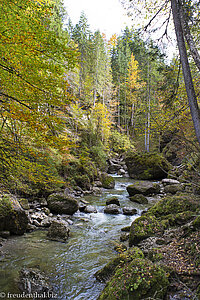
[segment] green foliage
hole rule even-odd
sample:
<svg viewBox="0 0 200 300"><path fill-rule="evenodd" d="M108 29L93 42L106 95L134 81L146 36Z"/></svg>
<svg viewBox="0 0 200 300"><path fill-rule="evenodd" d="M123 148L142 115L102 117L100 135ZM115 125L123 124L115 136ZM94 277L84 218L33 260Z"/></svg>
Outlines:
<svg viewBox="0 0 200 300"><path fill-rule="evenodd" d="M120 153L124 153L131 149L134 150L134 146L130 139L127 135L119 133L117 130L112 130L110 137L110 142L109 144L110 148L113 152Z"/></svg>
<svg viewBox="0 0 200 300"><path fill-rule="evenodd" d="M90 155L92 159L92 161L94 161L98 168L99 166L100 170L105 170L107 164L106 163L107 156L105 151L103 145L98 145L100 146L92 146L90 149Z"/></svg>

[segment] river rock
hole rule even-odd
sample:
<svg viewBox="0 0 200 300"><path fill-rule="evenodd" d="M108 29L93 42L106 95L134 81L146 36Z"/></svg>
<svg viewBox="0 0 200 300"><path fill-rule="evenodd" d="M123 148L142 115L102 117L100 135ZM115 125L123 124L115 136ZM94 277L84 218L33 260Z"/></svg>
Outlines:
<svg viewBox="0 0 200 300"><path fill-rule="evenodd" d="M140 194L135 194L135 195L130 197L130 201L135 202L141 204L148 204L148 200L144 195Z"/></svg>
<svg viewBox="0 0 200 300"><path fill-rule="evenodd" d="M94 185L93 183L94 187L98 187L101 188L102 186L102 182L98 180L96 181L94 181Z"/></svg>
<svg viewBox="0 0 200 300"><path fill-rule="evenodd" d="M124 207L123 210L123 214L126 215L133 215L137 214L137 209L129 207Z"/></svg>
<svg viewBox="0 0 200 300"><path fill-rule="evenodd" d="M48 217L44 212L36 212L32 214L31 217L32 220L35 220L40 223L45 219Z"/></svg>
<svg viewBox="0 0 200 300"><path fill-rule="evenodd" d="M48 206L51 212L56 213L63 214L67 214L71 215L77 211L78 209L78 204L77 200L73 198L62 193L52 193L47 199Z"/></svg>
<svg viewBox="0 0 200 300"><path fill-rule="evenodd" d="M63 220L53 220L50 227L49 228L47 235L49 238L50 239L55 241L66 242L67 238L68 240L70 230L69 227L68 223Z"/></svg>
<svg viewBox="0 0 200 300"><path fill-rule="evenodd" d="M137 194L141 194L146 196L149 195L154 194L158 194L160 192L160 188L159 184L148 181L137 181L127 187L127 190L130 196L133 196Z"/></svg>
<svg viewBox="0 0 200 300"><path fill-rule="evenodd" d="M171 185L175 184L179 184L181 183L177 180L168 178L166 178L162 180L162 184L165 185Z"/></svg>
<svg viewBox="0 0 200 300"><path fill-rule="evenodd" d="M134 179L151 180L155 180L162 179L166 177L167 177L168 172L172 167L168 161L161 155L156 153L147 153L141 154L133 152L126 155L126 164L128 169L128 173L130 177Z"/></svg>
<svg viewBox="0 0 200 300"><path fill-rule="evenodd" d="M28 217L24 209L22 208L17 199L10 195L2 195L0 198L0 231L8 231L12 234L21 235L25 232L28 224Z"/></svg>
<svg viewBox="0 0 200 300"><path fill-rule="evenodd" d="M104 213L109 214L119 214L120 212L119 207L115 204L111 204L107 206L104 208Z"/></svg>
<svg viewBox="0 0 200 300"><path fill-rule="evenodd" d="M92 191L94 195L98 195L102 194L102 189L98 187L94 187L93 186Z"/></svg>
<svg viewBox="0 0 200 300"><path fill-rule="evenodd" d="M179 184L170 184L172 185L167 185L164 187L164 191L165 193L176 194L176 193L184 190L184 189L183 185Z"/></svg>
<svg viewBox="0 0 200 300"><path fill-rule="evenodd" d="M118 206L120 206L120 201L119 203L118 197L112 196L114 197L112 197L108 199L107 198L106 205L115 204Z"/></svg>
<svg viewBox="0 0 200 300"><path fill-rule="evenodd" d="M124 169L120 169L117 173L119 175L125 175L126 171Z"/></svg>
<svg viewBox="0 0 200 300"><path fill-rule="evenodd" d="M84 210L85 213L97 213L97 211L95 207L91 205L87 205Z"/></svg>
<svg viewBox="0 0 200 300"><path fill-rule="evenodd" d="M21 292L24 292L28 294L38 293L39 294L47 293L52 293L52 289L49 284L49 280L39 269L35 268L28 268L24 267L20 272L19 276L18 285L19 288Z"/></svg>
<svg viewBox="0 0 200 300"><path fill-rule="evenodd" d="M106 189L113 189L115 185L115 181L113 177L112 176L105 173L102 173L101 176L102 187Z"/></svg>

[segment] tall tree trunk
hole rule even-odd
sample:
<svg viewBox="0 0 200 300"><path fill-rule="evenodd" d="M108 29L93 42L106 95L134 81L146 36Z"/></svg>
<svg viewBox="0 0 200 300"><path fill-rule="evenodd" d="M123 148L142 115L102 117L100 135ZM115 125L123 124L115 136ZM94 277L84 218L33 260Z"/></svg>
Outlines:
<svg viewBox="0 0 200 300"><path fill-rule="evenodd" d="M179 4L178 0L171 0L171 4L174 23L176 35L179 51L182 67L185 85L189 104L192 117L195 131L197 139L200 145L200 114L197 102L197 99L193 84L191 72L187 55L186 47L184 38L183 29L181 23Z"/></svg>
<svg viewBox="0 0 200 300"><path fill-rule="evenodd" d="M151 82L150 73L151 71L149 61L149 57L148 60L148 91L147 93L148 105L147 122L147 136L146 147L146 151L149 152L150 150L150 118L151 102Z"/></svg>
<svg viewBox="0 0 200 300"><path fill-rule="evenodd" d="M195 43L191 34L189 26L187 20L187 15L186 13L183 4L185 3L181 3L180 6L180 14L181 18L182 26L184 33L185 38L186 40L191 54L197 67L199 70L200 72L200 56L196 47Z"/></svg>

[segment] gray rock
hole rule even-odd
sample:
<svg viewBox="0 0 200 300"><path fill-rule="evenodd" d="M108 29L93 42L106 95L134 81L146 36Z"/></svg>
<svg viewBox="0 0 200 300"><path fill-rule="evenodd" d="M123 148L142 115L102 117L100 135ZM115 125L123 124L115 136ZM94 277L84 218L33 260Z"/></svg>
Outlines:
<svg viewBox="0 0 200 300"><path fill-rule="evenodd" d="M44 212L40 211L36 212L35 213L31 215L31 219L34 220L38 221L40 223L41 222L48 217Z"/></svg>
<svg viewBox="0 0 200 300"><path fill-rule="evenodd" d="M125 175L126 171L124 169L120 169L117 173L119 175Z"/></svg>
<svg viewBox="0 0 200 300"><path fill-rule="evenodd" d="M114 196L112 197L108 199L107 198L106 205L115 204L118 206L120 206L120 203L117 197Z"/></svg>
<svg viewBox="0 0 200 300"><path fill-rule="evenodd" d="M119 214L120 212L119 207L115 204L111 204L107 206L104 208L104 213L109 214Z"/></svg>
<svg viewBox="0 0 200 300"><path fill-rule="evenodd" d="M69 236L69 233L70 231L68 223L62 220L53 220L50 227L49 228L47 235L49 238L50 239L55 241L66 242Z"/></svg>
<svg viewBox="0 0 200 300"><path fill-rule="evenodd" d="M171 185L166 185L164 188L164 192L166 193L175 194L176 192L183 191L184 189L183 185L179 184L173 184Z"/></svg>
<svg viewBox="0 0 200 300"><path fill-rule="evenodd" d="M72 215L74 213L78 210L78 204L77 200L64 194L60 193L53 193L55 194L51 194L47 199L48 206L51 212L55 213L66 214Z"/></svg>
<svg viewBox="0 0 200 300"><path fill-rule="evenodd" d="M97 211L95 207L91 205L87 205L84 210L85 213L97 213Z"/></svg>
<svg viewBox="0 0 200 300"><path fill-rule="evenodd" d="M100 195L102 192L101 188L95 187L94 186L92 190L94 195Z"/></svg>
<svg viewBox="0 0 200 300"><path fill-rule="evenodd" d="M35 268L24 268L20 271L18 284L20 291L24 292L28 294L32 294L37 292L38 294L47 293L52 293L52 289L49 284L48 279L39 269Z"/></svg>
<svg viewBox="0 0 200 300"><path fill-rule="evenodd" d="M159 184L148 181L135 181L133 184L128 186L127 189L128 192L130 196L134 196L136 194L141 194L146 196L149 195L154 194L158 194L160 192L160 188Z"/></svg>
<svg viewBox="0 0 200 300"><path fill-rule="evenodd" d="M176 184L180 184L180 182L178 180L165 178L165 179L162 180L162 184L165 185L171 185Z"/></svg>
<svg viewBox="0 0 200 300"><path fill-rule="evenodd" d="M102 182L100 181L94 181L94 187L102 187Z"/></svg>
<svg viewBox="0 0 200 300"><path fill-rule="evenodd" d="M136 195L130 197L130 201L135 202L141 204L148 204L148 200L144 195L140 194L136 194Z"/></svg>
<svg viewBox="0 0 200 300"><path fill-rule="evenodd" d="M129 207L124 207L123 210L123 214L126 215L133 215L137 214L137 209Z"/></svg>

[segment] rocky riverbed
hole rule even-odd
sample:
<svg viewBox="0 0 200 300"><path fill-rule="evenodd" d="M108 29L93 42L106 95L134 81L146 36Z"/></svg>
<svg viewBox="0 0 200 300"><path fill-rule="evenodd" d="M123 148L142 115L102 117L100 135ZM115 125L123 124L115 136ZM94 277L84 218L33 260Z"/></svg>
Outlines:
<svg viewBox="0 0 200 300"><path fill-rule="evenodd" d="M1 274L0 289L6 293L28 292L37 290L37 286L44 286L41 290L51 293L59 299L97 299L105 285L105 281L115 274L115 269L108 267L102 278L101 271L102 267L110 261L112 267L112 258L117 262L122 261L128 254L129 262L139 257L146 267L146 259L148 259L148 268L157 268L156 262L160 263L159 257L170 263L170 251L177 253L176 244L173 239L178 237L181 239L185 233L184 228L191 230L195 225L188 223L194 220L194 215L198 207L198 200L194 206L194 210L190 211L192 201L185 202L183 197L175 198L174 193L187 192L188 186L171 179L165 179L161 182L143 181L134 180L119 176L115 178L115 188L105 190L99 183L98 190L82 197L74 199L74 195L54 193L49 197L33 203L26 203L25 198L21 204L25 208L28 221L27 232L21 237L9 237L9 231L1 231L2 237L7 238L7 242L2 238ZM154 204L161 202L168 193L170 201L169 208L162 205L160 209L152 208L152 214L146 211ZM169 284L168 277L159 267L157 271L165 276L159 279L165 286ZM179 298L179 290L175 290L168 299L191 299L189 298ZM187 243L191 240L198 246L198 238L194 229L193 236L189 236ZM178 209L182 211L171 211L174 207L173 198L175 203L179 203ZM133 253L125 252L131 245ZM180 294L185 291L179 286ZM104 300L105 291L100 298ZM65 214L61 214L62 210L66 209ZM139 245L140 250L135 250ZM28 275L25 279L23 274ZM62 206L60 211L60 201ZM167 218L162 217L167 214ZM191 295L195 295L192 290ZM113 264L118 267L117 263ZM34 278L38 278L39 282Z"/></svg>

